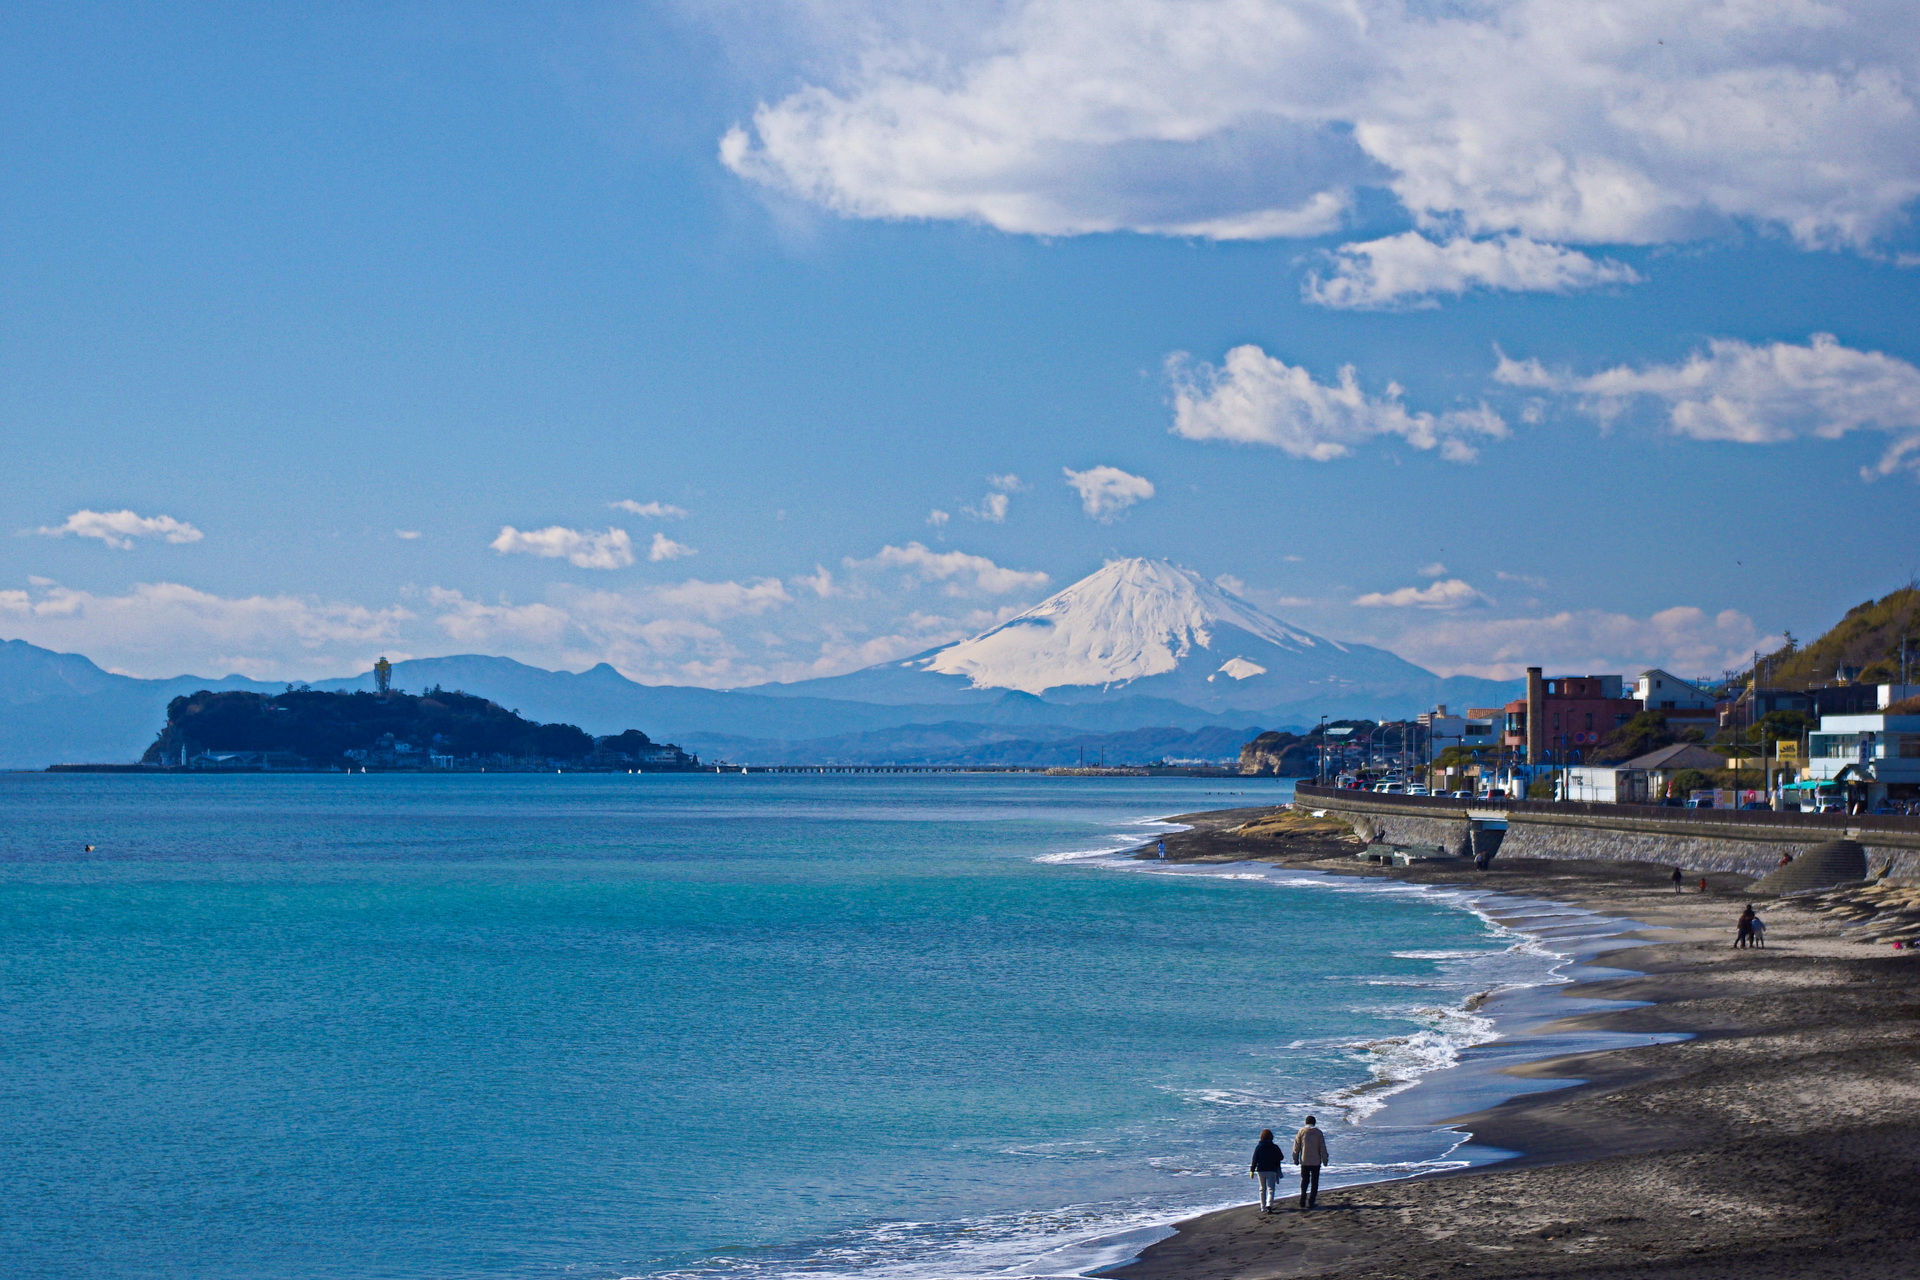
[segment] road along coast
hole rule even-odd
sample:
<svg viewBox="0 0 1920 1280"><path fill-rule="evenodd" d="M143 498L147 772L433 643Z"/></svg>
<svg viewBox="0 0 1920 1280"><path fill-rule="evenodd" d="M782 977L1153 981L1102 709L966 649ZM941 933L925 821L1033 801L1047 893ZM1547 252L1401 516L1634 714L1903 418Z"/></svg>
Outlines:
<svg viewBox="0 0 1920 1280"><path fill-rule="evenodd" d="M1576 1010L1587 998L1632 1003L1564 1018L1541 1030L1684 1034L1684 1040L1538 1059L1509 1069L1517 1089L1571 1082L1453 1119L1478 1145L1519 1153L1512 1159L1461 1172L1323 1191L1318 1210L1233 1208L1193 1219L1110 1275L1127 1280L1261 1280L1266 1277L1571 1276L1773 1277L1909 1275L1920 1213L1920 957L1861 924L1886 888L1760 902L1768 926L1765 950L1731 948L1749 876L1688 868L1685 892L1675 893L1669 865L1497 857L1485 872L1457 859L1396 867L1363 862L1350 825L1271 807L1178 816L1189 829L1164 837L1168 862L1267 862L1305 870L1469 887L1639 921L1592 979L1555 989Z"/></svg>

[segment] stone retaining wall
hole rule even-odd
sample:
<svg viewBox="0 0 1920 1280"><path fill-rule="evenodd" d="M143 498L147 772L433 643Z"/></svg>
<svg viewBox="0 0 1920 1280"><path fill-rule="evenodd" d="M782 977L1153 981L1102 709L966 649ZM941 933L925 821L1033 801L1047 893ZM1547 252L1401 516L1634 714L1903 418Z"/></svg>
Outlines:
<svg viewBox="0 0 1920 1280"><path fill-rule="evenodd" d="M1920 820L1831 816L1811 822L1812 815L1664 810L1655 807L1521 802L1499 810L1478 808L1462 801L1301 786L1297 788L1295 806L1350 820L1362 839L1378 838L1394 844L1438 845L1462 854L1475 826L1496 825L1503 817L1507 831L1498 846L1499 856L1652 862L1698 870L1726 870L1761 876L1779 865L1784 853L1799 856L1832 839L1851 838L1865 846L1874 872L1891 862L1895 877L1920 876Z"/></svg>

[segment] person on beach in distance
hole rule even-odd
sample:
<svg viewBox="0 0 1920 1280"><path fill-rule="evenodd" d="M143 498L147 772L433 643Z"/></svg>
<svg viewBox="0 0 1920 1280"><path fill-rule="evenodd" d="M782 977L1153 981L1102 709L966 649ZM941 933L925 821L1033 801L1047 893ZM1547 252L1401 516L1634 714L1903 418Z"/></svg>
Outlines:
<svg viewBox="0 0 1920 1280"><path fill-rule="evenodd" d="M1676 866L1673 871L1671 878L1675 893L1679 893L1683 892L1683 876L1681 870Z"/></svg>
<svg viewBox="0 0 1920 1280"><path fill-rule="evenodd" d="M1283 1161L1283 1153L1273 1139L1273 1132L1269 1129L1263 1129L1252 1155L1249 1172L1259 1181L1261 1212L1266 1213L1271 1211L1275 1198Z"/></svg>
<svg viewBox="0 0 1920 1280"><path fill-rule="evenodd" d="M1299 1167L1300 1185L1300 1209L1309 1210L1316 1206L1321 1167L1329 1163L1327 1146L1322 1131L1317 1128L1316 1117L1308 1115L1304 1125L1296 1134L1292 1156Z"/></svg>
<svg viewBox="0 0 1920 1280"><path fill-rule="evenodd" d="M1736 949L1748 947L1751 943L1753 922L1756 917L1751 904L1747 905L1737 920L1737 937L1734 945Z"/></svg>

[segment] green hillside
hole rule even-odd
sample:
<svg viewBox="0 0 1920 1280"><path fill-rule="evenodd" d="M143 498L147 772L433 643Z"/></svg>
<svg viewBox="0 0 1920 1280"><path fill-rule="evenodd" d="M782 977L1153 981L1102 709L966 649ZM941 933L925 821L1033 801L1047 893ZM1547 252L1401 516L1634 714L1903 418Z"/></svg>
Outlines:
<svg viewBox="0 0 1920 1280"><path fill-rule="evenodd" d="M1761 683L1773 688L1806 688L1833 682L1836 670L1843 665L1860 671L1855 679L1863 683L1890 683L1899 681L1901 637L1907 638L1911 672L1920 671L1920 589L1911 584L1880 599L1857 605L1826 633L1802 648L1793 642L1760 659Z"/></svg>

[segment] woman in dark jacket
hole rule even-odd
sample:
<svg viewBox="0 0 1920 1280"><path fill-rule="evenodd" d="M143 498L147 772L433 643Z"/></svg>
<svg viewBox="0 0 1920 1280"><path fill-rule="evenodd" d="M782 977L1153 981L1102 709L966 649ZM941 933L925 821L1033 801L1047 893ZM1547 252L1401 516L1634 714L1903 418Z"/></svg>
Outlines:
<svg viewBox="0 0 1920 1280"><path fill-rule="evenodd" d="M1283 1153L1274 1141L1272 1130L1263 1130L1251 1157L1250 1172L1260 1183L1260 1200L1262 1212L1270 1212L1276 1197L1276 1190L1283 1162Z"/></svg>

